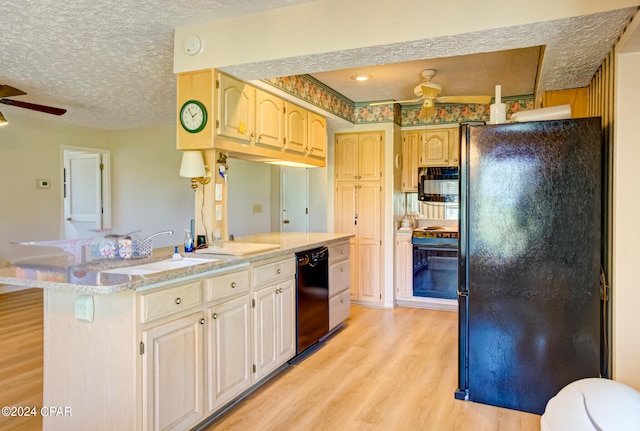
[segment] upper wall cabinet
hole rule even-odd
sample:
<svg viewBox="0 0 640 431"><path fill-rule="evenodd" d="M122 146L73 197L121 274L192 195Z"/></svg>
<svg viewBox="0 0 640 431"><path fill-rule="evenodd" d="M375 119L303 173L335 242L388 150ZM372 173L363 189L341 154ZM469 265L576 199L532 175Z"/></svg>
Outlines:
<svg viewBox="0 0 640 431"><path fill-rule="evenodd" d="M422 167L455 166L459 166L459 140L458 129L434 129L430 130L424 130L420 132L419 158L418 165Z"/></svg>
<svg viewBox="0 0 640 431"><path fill-rule="evenodd" d="M282 161L302 163L317 166L325 166L326 150L326 119L321 116L216 70L203 70L178 74L178 84L177 97L178 107L177 148L182 150L195 149L215 149L231 152L235 157L258 161ZM205 121L202 127L189 130L181 123L182 108L188 101L195 101L201 105L205 112ZM190 113L186 113L188 122Z"/></svg>

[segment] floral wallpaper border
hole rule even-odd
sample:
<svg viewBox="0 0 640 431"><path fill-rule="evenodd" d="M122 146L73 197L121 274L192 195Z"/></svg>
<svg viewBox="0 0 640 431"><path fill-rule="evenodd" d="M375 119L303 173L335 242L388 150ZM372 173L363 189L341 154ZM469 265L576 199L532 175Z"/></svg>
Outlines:
<svg viewBox="0 0 640 431"><path fill-rule="evenodd" d="M420 104L401 106L393 103L371 106L367 103L354 102L335 91L309 75L292 76L266 79L264 82L350 122L356 124L365 124L394 122L402 127L441 124L453 124L465 121L489 121L490 104L479 104L465 105L436 103L436 113L432 116L422 120L417 117L421 108ZM520 96L503 97L503 103L507 103L507 120L513 113L534 108L534 95L522 95Z"/></svg>

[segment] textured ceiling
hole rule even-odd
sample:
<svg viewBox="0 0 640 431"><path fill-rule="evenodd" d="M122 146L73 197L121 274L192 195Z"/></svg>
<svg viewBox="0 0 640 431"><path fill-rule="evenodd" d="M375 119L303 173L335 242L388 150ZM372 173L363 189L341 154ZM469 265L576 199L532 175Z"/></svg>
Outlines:
<svg viewBox="0 0 640 431"><path fill-rule="evenodd" d="M116 2L72 0L36 0L30 1L0 0L0 84L10 85L29 93L13 99L69 109L63 117L56 117L3 105L0 109L9 120L12 114L33 115L91 127L115 129L173 123L175 119L175 77L173 73L173 29L179 26L246 14L303 2L299 0L222 0L162 1L120 0ZM547 46L540 78L541 89L573 88L586 85L636 9L630 8L589 16L414 42L397 46L376 47L283 60L275 62L234 66L224 69L246 80L293 74L321 72L330 70L371 65L371 58L380 64L447 57L541 45ZM453 95L457 89L452 85L446 85L446 93ZM414 80L418 82L420 73L417 69Z"/></svg>

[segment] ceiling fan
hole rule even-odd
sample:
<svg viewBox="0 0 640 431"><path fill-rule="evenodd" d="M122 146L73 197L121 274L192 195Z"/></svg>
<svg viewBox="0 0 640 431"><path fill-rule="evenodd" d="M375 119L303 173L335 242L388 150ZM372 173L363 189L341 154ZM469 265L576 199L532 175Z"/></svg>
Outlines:
<svg viewBox="0 0 640 431"><path fill-rule="evenodd" d="M415 99L393 101L393 103L416 103L422 101L422 108L418 116L422 119L435 114L435 102L442 103L479 104L486 104L490 103L492 96L440 96L442 89L440 85L430 80L436 75L436 70L432 69L425 69L420 72L423 81L414 88L414 94L418 97ZM386 104L390 102L376 102L370 104L370 106Z"/></svg>
<svg viewBox="0 0 640 431"><path fill-rule="evenodd" d="M24 102L8 99L6 98L28 94L23 91L8 85L4 85L0 84L0 103L8 105L55 115L62 115L68 111L64 109Z"/></svg>

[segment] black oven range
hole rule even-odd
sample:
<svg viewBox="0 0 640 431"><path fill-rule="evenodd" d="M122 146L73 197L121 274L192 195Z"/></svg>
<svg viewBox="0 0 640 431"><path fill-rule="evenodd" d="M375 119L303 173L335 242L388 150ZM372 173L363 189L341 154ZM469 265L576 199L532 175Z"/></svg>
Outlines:
<svg viewBox="0 0 640 431"><path fill-rule="evenodd" d="M412 233L413 255L413 296L453 300L457 299L458 285L457 269L458 265L458 241L459 235L457 229L448 227L434 226L429 226L416 229Z"/></svg>

